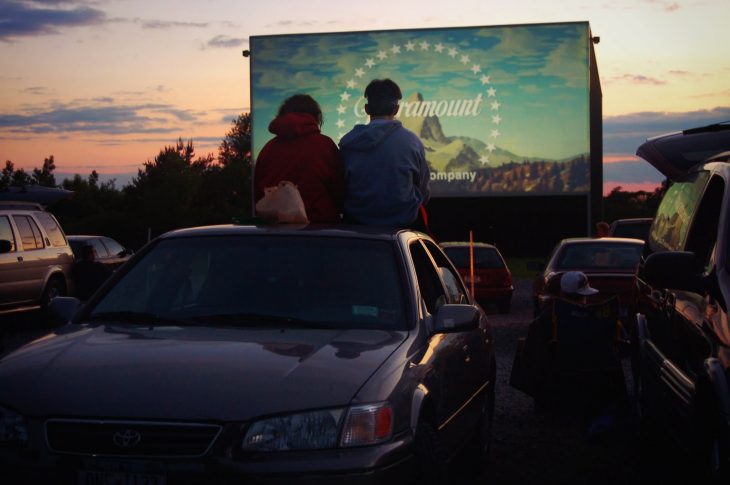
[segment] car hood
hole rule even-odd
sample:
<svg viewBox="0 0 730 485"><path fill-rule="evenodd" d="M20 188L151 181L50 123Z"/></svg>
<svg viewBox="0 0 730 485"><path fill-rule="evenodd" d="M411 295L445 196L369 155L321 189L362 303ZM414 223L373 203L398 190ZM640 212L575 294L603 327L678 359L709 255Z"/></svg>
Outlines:
<svg viewBox="0 0 730 485"><path fill-rule="evenodd" d="M650 138L638 148L636 154L647 161L668 178L674 180L685 174L694 166L720 153L730 150L730 122L716 124Z"/></svg>
<svg viewBox="0 0 730 485"><path fill-rule="evenodd" d="M408 333L377 330L271 329L203 327L140 327L110 324L101 326L68 325L61 332L44 337L8 355L0 361L0 404L30 416L244 421L262 415L305 409L347 405L365 382L405 339Z"/></svg>

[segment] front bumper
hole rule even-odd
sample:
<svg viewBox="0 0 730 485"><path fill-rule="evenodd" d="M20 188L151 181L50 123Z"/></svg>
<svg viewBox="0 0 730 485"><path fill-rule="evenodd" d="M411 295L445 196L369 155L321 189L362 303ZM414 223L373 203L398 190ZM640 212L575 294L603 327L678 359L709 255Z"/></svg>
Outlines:
<svg viewBox="0 0 730 485"><path fill-rule="evenodd" d="M50 484L79 484L85 473L100 475L107 474L133 478L127 483L164 483L168 485L181 484L238 483L257 484L357 484L407 483L415 474L412 437L408 432L385 444L367 447L344 449L271 453L246 456L235 458L229 453L222 456L207 456L199 459L135 458L92 457L54 454L44 449L38 450L26 449L22 450L0 449L0 466L4 472L3 485L45 483Z"/></svg>

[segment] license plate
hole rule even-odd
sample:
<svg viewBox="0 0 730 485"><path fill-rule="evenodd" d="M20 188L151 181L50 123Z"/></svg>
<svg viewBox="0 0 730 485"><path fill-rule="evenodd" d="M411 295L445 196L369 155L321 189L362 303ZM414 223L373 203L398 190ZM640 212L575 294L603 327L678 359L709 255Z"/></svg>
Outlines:
<svg viewBox="0 0 730 485"><path fill-rule="evenodd" d="M130 473L113 471L80 471L79 476L78 485L166 485L166 479L164 475L158 474L136 473Z"/></svg>
<svg viewBox="0 0 730 485"><path fill-rule="evenodd" d="M474 278L474 283L480 283L481 281L481 277L477 275L475 275ZM471 282L471 277L467 275L465 279L465 280L467 283Z"/></svg>

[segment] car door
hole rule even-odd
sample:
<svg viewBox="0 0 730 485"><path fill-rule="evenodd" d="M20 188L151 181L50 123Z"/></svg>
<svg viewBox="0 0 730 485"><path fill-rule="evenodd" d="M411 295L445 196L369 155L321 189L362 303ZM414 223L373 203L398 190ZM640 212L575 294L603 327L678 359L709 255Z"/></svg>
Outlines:
<svg viewBox="0 0 730 485"><path fill-rule="evenodd" d="M481 397L486 391L486 387L489 383L490 373L491 340L488 330L486 315L480 311L481 316L478 328L467 332L461 332L462 344L462 357L459 361L461 377L465 386L466 399L460 406L461 411L464 415L464 424L469 426L477 422L481 413ZM474 299L469 299L469 294L458 272L448 258L438 246L429 240L423 241L438 269L449 298L449 303L456 304L474 304Z"/></svg>
<svg viewBox="0 0 730 485"><path fill-rule="evenodd" d="M697 429L697 383L705 375L704 362L713 352L713 340L707 331L708 295L668 288L649 288L647 316L649 335L644 347L641 364L643 398L651 401L650 408L669 423L668 429L684 443L693 442ZM718 176L708 180L709 174L704 171L674 185L667 194L657 213L658 223L652 228L650 243L652 249L684 250L693 252L698 263L708 275L714 270L714 252L717 230L725 183Z"/></svg>
<svg viewBox="0 0 730 485"><path fill-rule="evenodd" d="M11 223L10 215L0 215L0 239L9 241L11 244L10 252L0 253L0 305L8 305L22 300L23 276L22 270L23 266L22 258L18 251L18 241L13 227Z"/></svg>
<svg viewBox="0 0 730 485"><path fill-rule="evenodd" d="M426 365L429 366L425 380L434 405L435 424L446 449L458 448L459 440L464 436L460 434L468 422L464 413L460 412L463 405L473 393L473 382L470 378L469 337L466 332L433 334L429 336ZM410 243L409 248L414 265L420 294L429 314L435 316L440 306L451 301L433 258L421 241L415 240Z"/></svg>
<svg viewBox="0 0 730 485"><path fill-rule="evenodd" d="M42 233L31 215L27 214L13 214L11 218L18 235L18 251L17 256L19 264L18 269L17 291L18 301L37 301L42 293L44 287L48 264L48 256L44 251L46 244Z"/></svg>

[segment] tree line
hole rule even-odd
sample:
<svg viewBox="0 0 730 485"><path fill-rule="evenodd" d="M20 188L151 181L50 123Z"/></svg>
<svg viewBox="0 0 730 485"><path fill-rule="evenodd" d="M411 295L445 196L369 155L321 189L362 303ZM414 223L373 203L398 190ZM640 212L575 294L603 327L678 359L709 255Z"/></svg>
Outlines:
<svg viewBox="0 0 730 485"><path fill-rule="evenodd" d="M179 139L174 146L165 146L153 160L145 162L129 184L121 188L116 187L115 181L101 182L95 170L86 178L78 174L57 184L54 174L56 164L52 155L44 160L43 165L29 173L21 169L16 169L12 161L7 160L0 176L0 190L8 186L39 185L49 187L60 187L74 192L73 196L55 203L47 209L56 216L67 234L103 234L118 240L127 247L138 249L149 239L170 230L183 227L224 223L251 217L251 118L248 112L237 117L219 145L217 154L196 155L193 141Z"/></svg>

